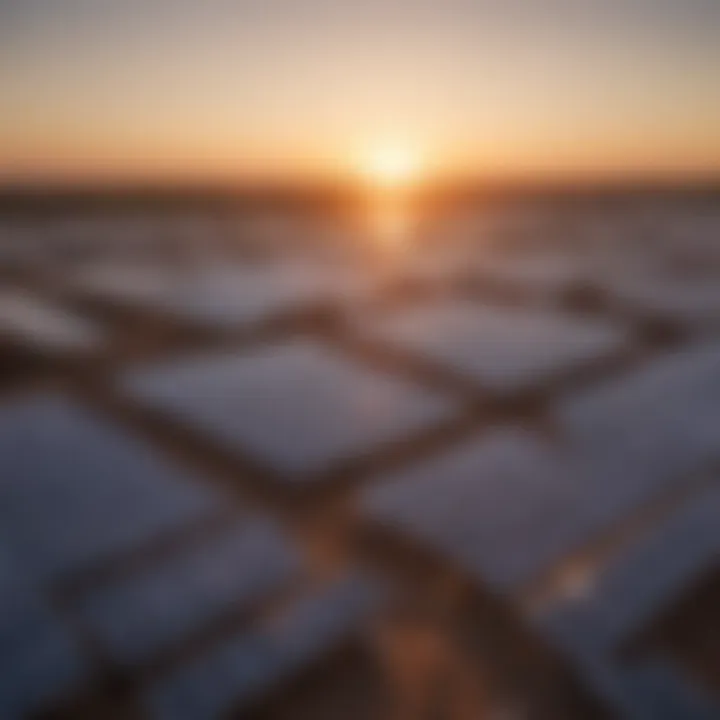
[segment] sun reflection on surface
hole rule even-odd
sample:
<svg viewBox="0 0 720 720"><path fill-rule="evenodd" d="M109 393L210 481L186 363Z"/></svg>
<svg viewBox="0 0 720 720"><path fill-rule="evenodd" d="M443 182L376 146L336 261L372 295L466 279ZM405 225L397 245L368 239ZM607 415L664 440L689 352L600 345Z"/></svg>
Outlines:
<svg viewBox="0 0 720 720"><path fill-rule="evenodd" d="M412 213L405 203L396 198L383 201L377 201L372 209L371 224L371 231L376 240L384 249L394 249L407 248L411 238L413 227Z"/></svg>
<svg viewBox="0 0 720 720"><path fill-rule="evenodd" d="M364 199L362 218L363 232L377 272L390 282L401 275L416 245L415 240L419 227L417 200L423 174L420 154L401 142L388 142L374 145L375 149L359 154L355 172L360 179Z"/></svg>

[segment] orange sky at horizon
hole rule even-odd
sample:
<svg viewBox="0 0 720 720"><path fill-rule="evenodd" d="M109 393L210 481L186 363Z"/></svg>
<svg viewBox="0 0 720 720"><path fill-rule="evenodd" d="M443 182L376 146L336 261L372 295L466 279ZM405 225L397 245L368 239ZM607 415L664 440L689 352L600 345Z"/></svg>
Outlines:
<svg viewBox="0 0 720 720"><path fill-rule="evenodd" d="M442 4L422 0L368 1L361 6L340 0L230 0L124 0L0 0L0 181L122 182L362 179L378 153L402 153L411 160L416 181L463 177L509 180L688 178L720 175L720 48L720 6L700 0L508 0L447 0Z"/></svg>

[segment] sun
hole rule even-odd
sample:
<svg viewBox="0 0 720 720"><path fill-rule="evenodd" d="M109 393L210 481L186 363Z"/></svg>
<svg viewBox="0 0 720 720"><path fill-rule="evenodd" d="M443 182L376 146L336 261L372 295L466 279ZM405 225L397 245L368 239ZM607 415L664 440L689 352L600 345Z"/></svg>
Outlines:
<svg viewBox="0 0 720 720"><path fill-rule="evenodd" d="M395 188L407 186L417 178L420 172L420 160L417 155L408 149L398 146L385 146L368 153L361 165L362 172L368 181L377 186L384 188Z"/></svg>

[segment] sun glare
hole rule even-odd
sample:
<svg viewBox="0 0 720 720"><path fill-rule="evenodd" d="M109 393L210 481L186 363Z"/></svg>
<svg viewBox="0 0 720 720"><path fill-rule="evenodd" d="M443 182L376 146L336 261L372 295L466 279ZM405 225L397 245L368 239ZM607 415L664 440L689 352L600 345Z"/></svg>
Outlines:
<svg viewBox="0 0 720 720"><path fill-rule="evenodd" d="M367 179L375 185L385 188L395 188L405 186L413 182L418 176L420 169L420 163L418 157L405 148L395 147L385 147L370 153L362 164L363 173Z"/></svg>

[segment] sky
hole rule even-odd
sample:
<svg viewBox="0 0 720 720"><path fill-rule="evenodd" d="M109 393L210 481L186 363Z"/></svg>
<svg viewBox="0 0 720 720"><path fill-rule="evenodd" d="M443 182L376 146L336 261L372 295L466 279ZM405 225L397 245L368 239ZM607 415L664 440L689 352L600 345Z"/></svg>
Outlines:
<svg viewBox="0 0 720 720"><path fill-rule="evenodd" d="M406 154L428 176L575 178L720 175L720 0L299 0L0 0L0 180L83 181L290 178L333 177L362 172L384 153Z"/></svg>

